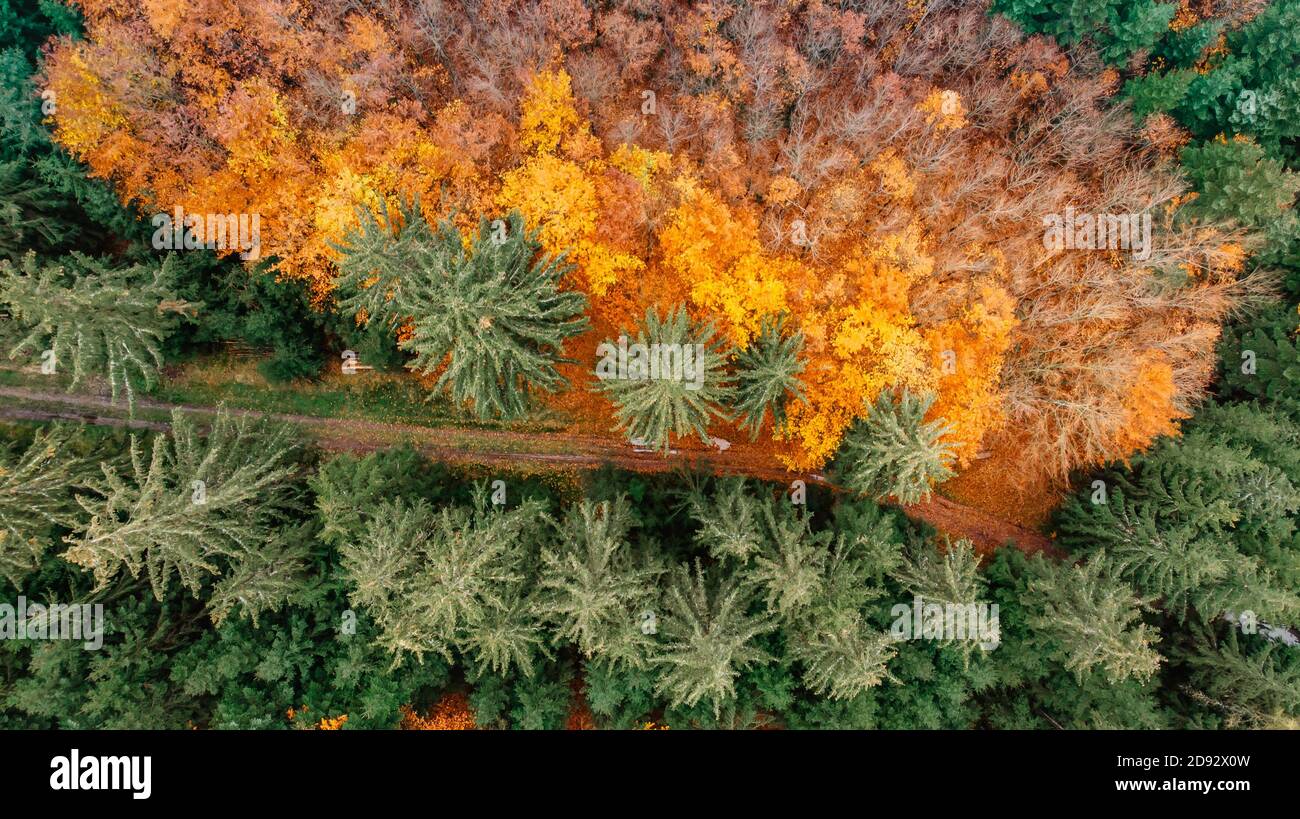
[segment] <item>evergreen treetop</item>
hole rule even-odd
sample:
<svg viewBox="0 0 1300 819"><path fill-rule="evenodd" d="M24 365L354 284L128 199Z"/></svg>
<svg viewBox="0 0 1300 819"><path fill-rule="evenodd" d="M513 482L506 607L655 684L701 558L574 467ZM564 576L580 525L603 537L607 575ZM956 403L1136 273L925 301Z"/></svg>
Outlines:
<svg viewBox="0 0 1300 819"><path fill-rule="evenodd" d="M514 212L494 226L484 219L476 236L466 242L449 220L431 228L415 202L390 215L385 205L380 218L364 208L358 212L360 225L336 248L342 257L339 266L340 309L392 327L409 325L411 332L400 346L416 356L407 366L424 375L439 373L434 390L446 390L456 402L471 406L479 417L517 418L527 412L533 391L552 392L566 383L557 370L565 340L586 328L584 295L559 286L569 265L542 252L536 231L526 231L522 216Z"/></svg>

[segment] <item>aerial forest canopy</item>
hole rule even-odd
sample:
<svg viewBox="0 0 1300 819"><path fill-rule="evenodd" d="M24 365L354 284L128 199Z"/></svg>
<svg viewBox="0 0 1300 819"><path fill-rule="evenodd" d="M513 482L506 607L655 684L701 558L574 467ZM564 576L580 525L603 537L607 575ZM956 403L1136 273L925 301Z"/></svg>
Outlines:
<svg viewBox="0 0 1300 819"><path fill-rule="evenodd" d="M1300 116L1300 0L828 0L733 2L634 0L0 0L0 601L65 599L109 609L102 645L0 638L0 728L375 727L1200 728L1295 727L1300 716ZM929 618L928 606L971 612L973 629L954 635Z"/></svg>
<svg viewBox="0 0 1300 819"><path fill-rule="evenodd" d="M1277 274L1248 255L1279 243L1263 220L1192 191L1193 183L1248 191L1262 210L1285 208L1296 187L1279 165L1272 181L1234 166L1254 138L1205 143L1186 170L1176 160L1191 136L1166 113L1178 100L1125 85L1115 66L1173 26L1162 4L1125 38L1065 25L1029 2L991 10L981 3L597 3L568 0L348 4L287 0L239 3L85 2L85 37L57 39L49 49L40 86L56 104L49 120L56 141L143 213L257 213L261 221L261 252L282 279L304 281L317 309L382 303L397 290L363 297L357 287L418 288L428 272L401 255L403 229L382 219L416 203L430 230L460 232L467 247L493 223L524 231L557 272L560 291L585 295L585 324L563 309L534 370L542 401L609 428L620 392L596 389L596 347L682 306L738 360L765 360L755 347L778 323L800 346L769 384L747 385L735 413L791 469L820 469L870 408L892 395L921 396L946 458L931 474L962 470L988 451L1014 452L1046 477L1129 457L1189 417L1211 381L1222 322L1276 286ZM440 315L385 316L428 373L450 349L451 392L484 408L518 409L518 389L483 393L483 373L537 359L536 345L488 365L453 360L464 344ZM1049 224L1095 218L1102 242L1048 242ZM1184 36L1161 66L1195 65L1214 42ZM698 431L708 411L669 405L660 428ZM1128 248L1118 246L1100 224L1112 214L1134 214ZM1196 136L1209 140L1221 132L1203 116ZM393 247L375 249L376 231L390 230Z"/></svg>

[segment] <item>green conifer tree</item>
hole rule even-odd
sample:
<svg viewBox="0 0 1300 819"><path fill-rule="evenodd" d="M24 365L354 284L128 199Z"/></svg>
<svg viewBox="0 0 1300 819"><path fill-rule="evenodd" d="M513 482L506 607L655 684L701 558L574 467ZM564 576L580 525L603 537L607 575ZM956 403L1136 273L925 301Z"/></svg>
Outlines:
<svg viewBox="0 0 1300 819"><path fill-rule="evenodd" d="M513 212L495 228L484 219L467 250L459 231L447 220L432 229L415 202L393 217L385 208L381 219L364 209L359 212L360 225L340 246L340 308L393 327L409 322L413 333L400 346L416 355L407 366L425 375L441 372L434 389L447 391L456 402L471 406L478 417L516 418L527 412L532 391L554 392L566 382L556 369L565 340L586 328L584 295L559 287L568 265L543 253L535 231L526 231L522 216Z"/></svg>
<svg viewBox="0 0 1300 819"><path fill-rule="evenodd" d="M1087 561L1073 566L1048 561L1039 556L1030 562L1031 576L1025 594L1028 626L1052 642L1059 661L1080 679L1095 667L1100 667L1113 684L1132 677L1144 682L1155 674L1162 660L1154 645L1160 639L1157 630L1141 621L1141 614L1147 605L1127 583L1115 576L1103 553L1097 553Z"/></svg>
<svg viewBox="0 0 1300 819"><path fill-rule="evenodd" d="M1120 65L1135 52L1149 49L1161 38L1177 10L1177 5L1153 0L995 0L992 11L1005 15L1030 33L1052 35L1064 46L1074 46L1087 39L1093 41L1104 60L1111 65Z"/></svg>
<svg viewBox="0 0 1300 819"><path fill-rule="evenodd" d="M1182 167L1199 196L1189 204L1189 212L1208 220L1231 219L1243 225L1253 226L1267 224L1289 209L1300 187L1300 174L1289 171L1279 159L1267 156L1263 148L1252 140L1243 138L1239 140L1211 141L1185 147L1181 154Z"/></svg>
<svg viewBox="0 0 1300 819"><path fill-rule="evenodd" d="M734 408L741 422L741 429L749 430L751 440L756 440L766 417L770 413L774 429L781 433L785 431L787 422L786 407L790 399L805 400L798 376L805 366L800 357L804 341L803 334L787 332L784 315L763 317L759 334L736 358L736 390Z"/></svg>
<svg viewBox="0 0 1300 819"><path fill-rule="evenodd" d="M377 451L361 457L349 454L341 454L321 465L309 480L322 525L319 536L322 541L336 548L361 537L382 501L401 497L435 499L444 494L449 483L444 466L435 464L408 444L396 448Z"/></svg>
<svg viewBox="0 0 1300 819"><path fill-rule="evenodd" d="M948 542L946 548L941 551L932 543L918 543L904 555L904 562L893 571L893 576L909 590L928 601L961 605L973 603L980 599L986 582L979 571L979 557L970 541L964 538Z"/></svg>
<svg viewBox="0 0 1300 819"><path fill-rule="evenodd" d="M698 527L694 537L695 543L717 560L730 559L744 563L763 546L761 502L749 492L748 483L743 477L721 477L713 482L711 492L706 494L702 487L694 487L687 496L686 506L691 517Z"/></svg>
<svg viewBox="0 0 1300 819"><path fill-rule="evenodd" d="M536 601L528 599L527 585L536 560L536 527L545 510L535 499L508 510L491 506L485 487L478 487L472 506L450 505L436 511L422 499L412 503L401 499L378 503L362 537L344 544L340 551L343 568L354 586L348 597L354 605L365 610L378 626L380 643L392 654L395 668L410 654L420 663L428 651L454 661L456 651L485 668L503 674L513 667L531 676L543 639L541 624L536 617Z"/></svg>
<svg viewBox="0 0 1300 819"><path fill-rule="evenodd" d="M551 621L557 643L575 644L584 657L601 662L643 668L648 648L653 644L650 632L643 627L647 610L652 614L659 568L636 561L627 535L633 524L631 509L625 497L620 496L613 501L594 502L584 498L572 506L557 527L553 545L543 550L540 583L544 610Z"/></svg>
<svg viewBox="0 0 1300 819"><path fill-rule="evenodd" d="M1190 672L1188 684L1193 693L1193 700L1209 705L1222 714L1225 728L1294 728L1300 725L1300 652L1279 642L1271 641L1263 634L1249 635L1241 634L1237 627L1219 625L1218 629L1203 626L1191 633L1186 644L1174 652L1176 660L1185 663Z"/></svg>
<svg viewBox="0 0 1300 819"><path fill-rule="evenodd" d="M644 440L648 446L669 450L670 434L680 437L692 434L709 443L708 426L714 417L724 417L721 408L731 396L731 387L725 381L723 356L719 353L712 326L700 327L691 321L684 306L680 306L662 319L654 308L649 308L634 341L651 358L660 353L653 367L649 361L638 364L630 355L627 377L601 375L599 387L615 402L618 425L630 438ZM681 356L681 375L659 372L664 350L677 350ZM692 366L687 368L685 356L689 353Z"/></svg>
<svg viewBox="0 0 1300 819"><path fill-rule="evenodd" d="M1147 597L1161 600L1165 610L1182 620L1193 610L1208 618L1228 609L1254 611L1283 622L1300 612L1300 597L1292 585L1299 569L1289 544L1296 542L1295 515L1300 503L1300 493L1282 470L1254 458L1247 449L1221 441L1207 430L1193 430L1180 440L1164 441L1150 452L1135 459L1130 473L1115 471L1104 473L1103 487L1069 498L1058 513L1059 543L1086 553L1105 550L1117 571Z"/></svg>
<svg viewBox="0 0 1300 819"><path fill-rule="evenodd" d="M702 702L711 706L715 717L720 715L723 704L736 697L736 680L742 671L770 657L756 642L756 638L774 628L771 620L765 615L751 613L755 591L734 575L711 581L697 561L693 571L686 565L674 567L663 602L665 613L659 621L662 638L660 650L651 660L660 672L654 689L674 706L693 707Z"/></svg>
<svg viewBox="0 0 1300 819"><path fill-rule="evenodd" d="M66 428L54 427L37 430L31 443L20 454L9 444L0 445L0 574L17 587L25 576L39 567L42 557L50 545L52 527L72 528L76 519L75 489L84 489L95 468L96 461L77 452L71 444L72 432Z"/></svg>
<svg viewBox="0 0 1300 819"><path fill-rule="evenodd" d="M178 410L173 413L169 433L155 437L146 455L144 442L132 436L129 469L104 463L101 476L90 481L90 492L76 497L89 519L80 521L66 539L65 559L91 572L101 590L125 572L133 578L145 573L156 598L161 601L174 576L194 597L202 596L206 582L218 583L217 598L224 601L209 612L218 623L233 606L252 618L290 598L301 586L303 551L278 538L277 529L297 502L299 468L295 460L302 444L289 424L256 421L221 410L203 435L190 418Z"/></svg>
<svg viewBox="0 0 1300 819"><path fill-rule="evenodd" d="M828 549L821 567L822 581L808 609L790 628L788 644L791 657L803 666L803 682L812 692L836 700L851 700L888 679L894 679L887 666L897 652L891 635L874 628L867 616L867 605L883 595L880 557L868 538L841 531Z"/></svg>
<svg viewBox="0 0 1300 819"><path fill-rule="evenodd" d="M0 302L27 333L9 354L11 359L25 353L52 355L56 373L70 367L73 376L69 389L74 389L92 375L104 377L108 381L114 402L123 391L132 407L137 390L154 386L162 359L160 345L182 315L197 307L175 298L173 257L169 256L161 265L139 264L118 268L75 252L61 262L42 266L30 252L19 267L0 260Z"/></svg>
<svg viewBox="0 0 1300 819"><path fill-rule="evenodd" d="M16 262L27 250L49 252L67 238L74 227L51 212L49 206L53 198L52 191L45 185L26 174L27 163L20 161L0 162L0 258Z"/></svg>
<svg viewBox="0 0 1300 819"><path fill-rule="evenodd" d="M891 636L873 628L858 614L846 612L840 614L818 618L790 644L791 657L803 665L803 681L810 691L833 700L849 700L893 677L888 670L889 661L897 654Z"/></svg>
<svg viewBox="0 0 1300 819"><path fill-rule="evenodd" d="M793 504L766 499L761 505L765 533L764 546L755 555L745 573L746 580L760 590L767 609L783 621L788 621L807 610L822 593L829 541L834 537L830 530L813 533L808 515L799 513Z"/></svg>
<svg viewBox="0 0 1300 819"><path fill-rule="evenodd" d="M1238 395L1273 404L1296 419L1300 419L1300 312L1293 306L1278 305L1240 326L1227 328L1220 346L1223 378L1228 388Z"/></svg>
<svg viewBox="0 0 1300 819"><path fill-rule="evenodd" d="M942 440L948 429L941 421L925 422L924 417L934 399L933 395L917 397L905 390L899 398L886 390L868 410L867 417L856 422L844 436L832 468L838 482L850 490L880 500L891 498L902 504L915 503L929 496L933 484L952 476L953 446Z"/></svg>

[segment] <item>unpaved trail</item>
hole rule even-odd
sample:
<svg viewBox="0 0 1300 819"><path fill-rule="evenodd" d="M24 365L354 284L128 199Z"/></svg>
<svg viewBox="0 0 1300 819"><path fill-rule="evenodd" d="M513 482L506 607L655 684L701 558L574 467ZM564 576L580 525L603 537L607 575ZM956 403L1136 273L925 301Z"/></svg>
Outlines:
<svg viewBox="0 0 1300 819"><path fill-rule="evenodd" d="M721 475L742 475L768 481L787 483L797 479L838 489L819 474L791 472L767 453L740 443L725 451L682 447L666 455L659 452L636 452L619 438L564 432L524 432L466 427L429 427L353 419L264 412L230 407L231 414L291 422L303 428L325 450L365 453L407 442L430 458L450 463L494 465L515 468L556 468L597 469L608 465L629 471L656 472L695 470ZM167 421L124 417L122 404L114 404L105 396L0 386L0 418L33 421L64 421L157 430L167 429ZM1009 543L1027 552L1053 551L1050 539L1038 532L936 494L926 501L901 507L908 516L926 522L948 536L969 538L983 553ZM137 414L180 411L201 417L215 414L217 407L174 404L139 398L136 403Z"/></svg>

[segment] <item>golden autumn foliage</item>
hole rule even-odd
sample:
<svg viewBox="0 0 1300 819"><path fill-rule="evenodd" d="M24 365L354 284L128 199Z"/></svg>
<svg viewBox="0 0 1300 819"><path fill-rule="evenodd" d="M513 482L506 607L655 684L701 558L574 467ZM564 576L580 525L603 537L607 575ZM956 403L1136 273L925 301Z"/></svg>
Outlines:
<svg viewBox="0 0 1300 819"><path fill-rule="evenodd" d="M472 709L465 694L454 691L443 696L426 715L422 716L416 713L410 705L403 705L400 710L402 716L400 727L405 730L475 730L476 726Z"/></svg>
<svg viewBox="0 0 1300 819"><path fill-rule="evenodd" d="M939 369L938 398L931 411L934 415L948 419L953 428L951 435L959 444L956 454L959 465L966 465L976 453L986 431L1000 427L1005 420L998 386L1005 355L1017 323L1014 313L1014 303L1005 290L994 284L978 284L979 299L968 306L960 316L932 327L926 335L932 360L937 361Z"/></svg>
<svg viewBox="0 0 1300 819"><path fill-rule="evenodd" d="M677 279L701 314L716 322L721 332L734 344L744 347L757 331L763 316L786 311L785 280L797 278L800 272L798 263L765 252L758 238L757 226L736 216L718 197L689 175L682 175L673 182L679 203L668 215L665 226L659 234L659 249L666 273Z"/></svg>
<svg viewBox="0 0 1300 819"><path fill-rule="evenodd" d="M539 226L542 245L553 255L565 254L576 265L587 290L596 297L604 296L611 286L643 271L644 261L602 239L602 224L617 198L636 193L636 187L615 185L609 174L630 176L643 187L666 158L625 145L607 162L600 143L590 132L588 123L578 114L567 74L562 71L538 73L530 83L521 104L520 146L526 153L520 165L503 174L496 202L502 211L519 210L530 225Z"/></svg>
<svg viewBox="0 0 1300 819"><path fill-rule="evenodd" d="M593 350L646 313L681 303L738 350L750 343L765 316L783 312L805 337L804 402L790 406L787 436L760 443L793 469L819 468L832 457L843 434L884 389L937 393L930 415L946 420L962 466L986 449L1013 444L1051 474L1132 453L1174 428L1205 388L1219 323L1237 300L1247 243L1230 228L1180 221L1183 185L1157 162L1170 140L1144 141L1125 112L1110 105L1116 78L1038 38L1026 40L977 4L927 15L925 4L892 2L853 12L825 4L590 4L496 0L470 18L460 4L393 3L379 11L299 0L238 5L82 0L88 37L55 44L47 61L47 84L59 99L53 127L60 143L145 211L260 212L264 250L283 276L309 281L318 305L329 305L337 243L355 222L357 210L418 195L427 219L450 218L465 228L517 208L551 254L563 253L574 268L564 284L589 295L591 330L570 344L572 393L554 402L586 424L611 428L609 404L589 394ZM1066 211L1156 213L1152 253L1050 251L1043 244L1043 217Z"/></svg>
<svg viewBox="0 0 1300 819"><path fill-rule="evenodd" d="M1123 421L1116 433L1115 447L1117 451L1130 452L1145 449L1157 436L1177 433L1176 419L1187 418L1190 414L1179 411L1173 404L1175 389L1173 371L1164 354L1159 351L1148 351L1142 355L1135 373L1131 376L1125 392Z"/></svg>
<svg viewBox="0 0 1300 819"><path fill-rule="evenodd" d="M918 106L919 110L927 113L926 122L941 130L961 129L969 124L965 117L965 110L962 104L960 96L956 91L935 89Z"/></svg>

